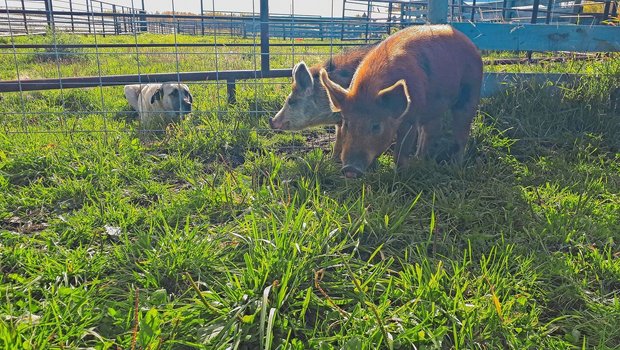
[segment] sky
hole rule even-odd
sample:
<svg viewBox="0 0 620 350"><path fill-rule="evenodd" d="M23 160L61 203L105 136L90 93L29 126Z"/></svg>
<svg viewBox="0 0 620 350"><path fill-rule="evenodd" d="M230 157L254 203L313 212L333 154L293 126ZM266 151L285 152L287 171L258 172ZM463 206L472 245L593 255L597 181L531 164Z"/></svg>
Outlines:
<svg viewBox="0 0 620 350"><path fill-rule="evenodd" d="M331 16L333 4L333 15L339 18L342 14L342 0L269 0L270 13L287 14L291 14L294 10L294 14ZM260 0L203 0L205 11L212 11L215 6L215 11L227 12L226 11L254 12L259 13ZM200 0L148 0L144 0L146 11L150 12L161 11L171 11L173 1L175 10L182 12L189 12L200 13ZM121 5L131 5L132 0L111 0L109 2ZM141 7L141 0L133 0L134 7Z"/></svg>

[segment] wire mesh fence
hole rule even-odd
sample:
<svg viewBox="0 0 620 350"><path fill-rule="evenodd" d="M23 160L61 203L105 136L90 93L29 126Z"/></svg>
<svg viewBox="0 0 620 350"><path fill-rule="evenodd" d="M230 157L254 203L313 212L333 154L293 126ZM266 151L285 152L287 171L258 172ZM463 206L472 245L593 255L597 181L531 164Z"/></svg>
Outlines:
<svg viewBox="0 0 620 350"><path fill-rule="evenodd" d="M6 15L0 22L0 33L6 35L9 31L14 35L44 33L49 28L85 34L113 35L144 32L163 34L173 33L195 35L215 34L247 38L260 35L260 12L235 11L224 5L210 6L208 0L196 0L193 12L170 10L153 12L144 7L144 1L130 0L123 4L96 0L6 0L2 12ZM338 7L331 17L293 13L269 13L269 24L272 37L283 38L310 38L323 39L330 38L371 40L394 28L427 22L428 0L342 0L334 4ZM471 21L482 22L564 23L597 24L618 16L617 1L611 0L469 0L449 0L448 19L453 22Z"/></svg>
<svg viewBox="0 0 620 350"><path fill-rule="evenodd" d="M297 13L294 0L290 2L290 13L270 13L267 1L251 0L251 12L231 11L230 7L211 1L195 1L196 13L177 11L174 0L170 1L170 11L154 12L144 8L144 3L132 0L124 4L91 0L36 1L32 0L5 0L0 10L1 103L2 129L7 134L55 133L59 134L133 132L140 129L138 119L123 96L123 85L175 81L187 83L194 97L193 110L184 127L216 130L210 123L247 135L251 132L273 134L267 122L278 110L290 89L290 68L301 60L318 65L349 48L374 42L405 26L425 22L428 3L424 1L386 1L330 0L330 16L310 16ZM617 1L568 2L550 1L546 4L536 0L530 5L518 6L517 2L479 2L451 1L448 11L451 21L515 21L559 23L578 17L583 22L603 21L617 15ZM329 144L333 134L329 127L327 133L308 132L291 136L281 149ZM153 129L142 132L162 132L164 129Z"/></svg>
<svg viewBox="0 0 620 350"><path fill-rule="evenodd" d="M261 20L259 1L253 1L251 13L236 13L228 16L243 18L243 30L223 14L226 8L218 8L212 0L210 10L199 15L177 14L174 1L170 1L171 13L148 13L134 4L127 6L87 0L81 5L67 1L4 1L4 9L0 8L0 75L0 130L16 140L37 140L44 143L63 138L114 138L115 133L135 135L154 134L161 140L174 133L199 134L204 138L213 138L219 147L256 147L256 135L276 135L268 126L268 119L276 114L290 88L290 68L301 59L318 64L356 42L343 42L334 35L317 37L309 28L307 38L292 36L291 27L281 27L281 16ZM187 84L193 96L192 113L176 124L147 129L141 128L138 113L130 107L123 93L123 85L163 82L176 81ZM322 147L327 149L333 138L333 127L325 130L300 133L280 133L262 145L284 152L300 151ZM274 32L261 36L261 23L263 30L266 26ZM334 18L320 22L334 26ZM316 18L309 18L303 24L318 22ZM297 20L292 8L289 17Z"/></svg>

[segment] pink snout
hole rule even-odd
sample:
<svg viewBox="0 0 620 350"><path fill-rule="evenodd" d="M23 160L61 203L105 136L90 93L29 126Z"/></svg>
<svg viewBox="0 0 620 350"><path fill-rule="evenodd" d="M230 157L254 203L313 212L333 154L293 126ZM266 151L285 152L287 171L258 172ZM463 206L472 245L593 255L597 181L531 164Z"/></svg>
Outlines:
<svg viewBox="0 0 620 350"><path fill-rule="evenodd" d="M272 129L279 130L284 130L288 129L290 125L290 121L286 121L281 118L270 118L269 120L269 124Z"/></svg>
<svg viewBox="0 0 620 350"><path fill-rule="evenodd" d="M353 165L346 165L341 169L344 174L346 178L356 178L362 175L363 171L357 167Z"/></svg>

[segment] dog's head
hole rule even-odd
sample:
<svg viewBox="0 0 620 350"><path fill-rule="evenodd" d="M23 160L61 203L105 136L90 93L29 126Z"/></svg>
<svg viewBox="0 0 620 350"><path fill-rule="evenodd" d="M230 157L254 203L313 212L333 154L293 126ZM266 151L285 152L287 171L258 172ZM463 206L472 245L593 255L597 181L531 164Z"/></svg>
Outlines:
<svg viewBox="0 0 620 350"><path fill-rule="evenodd" d="M189 114L192 110L193 98L187 85L175 82L168 82L163 84L152 94L150 102L152 105L158 101L161 103L163 110L175 112L181 115Z"/></svg>

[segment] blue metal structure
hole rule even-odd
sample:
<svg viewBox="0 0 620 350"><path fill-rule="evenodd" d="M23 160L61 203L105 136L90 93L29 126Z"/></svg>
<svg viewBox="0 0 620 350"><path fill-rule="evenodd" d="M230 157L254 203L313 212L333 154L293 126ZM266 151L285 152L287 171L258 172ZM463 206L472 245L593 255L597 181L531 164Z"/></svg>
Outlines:
<svg viewBox="0 0 620 350"><path fill-rule="evenodd" d="M202 15L160 14L147 14L138 9L120 9L110 4L112 11L98 10L92 7L95 0L87 0L87 8L78 12L52 8L51 0L44 0L51 5L44 9L0 8L12 25L21 18L36 18L57 30L76 26L103 34L120 34L127 31L140 32L201 34L254 37L260 38L260 51L261 69L256 71L179 72L174 76L200 80L206 77L227 81L229 100L233 100L235 80L290 76L289 69L271 69L269 62L270 38L308 38L374 41L403 26L421 23L449 23L470 37L479 48L485 50L531 51L620 52L620 27L607 25L605 21L616 17L618 0L574 0L566 11L559 12L555 9L569 6L568 1L546 0L547 5L543 5L540 0L501 0L502 6L498 8L500 0L376 0L343 0L345 5L353 2L365 4L366 11L356 15L347 12L351 8L343 7L343 18L273 15L268 13L268 0L260 0L261 14ZM0 92L14 91L120 85L144 81L144 76L139 75L90 77L8 81L0 82ZM500 81L507 81L519 75L494 74L486 74L484 95L489 95L503 86ZM170 73L150 74L147 81L170 80ZM599 4L600 13L583 13L585 7ZM9 45L13 50L22 49L20 45ZM518 15L527 10L530 16Z"/></svg>

